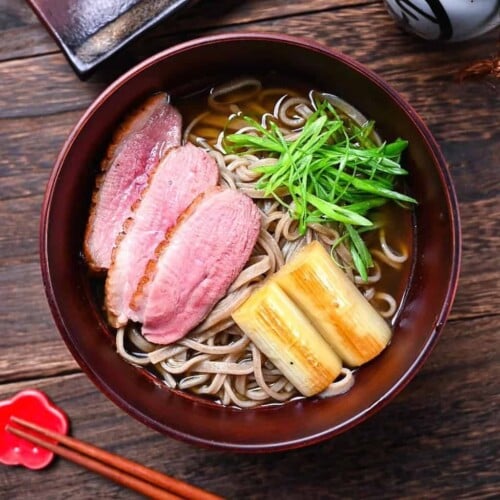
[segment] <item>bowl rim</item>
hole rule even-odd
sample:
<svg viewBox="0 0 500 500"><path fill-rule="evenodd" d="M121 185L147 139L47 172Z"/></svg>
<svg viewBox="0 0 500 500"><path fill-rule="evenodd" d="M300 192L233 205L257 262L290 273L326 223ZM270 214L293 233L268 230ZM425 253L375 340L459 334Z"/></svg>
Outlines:
<svg viewBox="0 0 500 500"><path fill-rule="evenodd" d="M462 255L459 205L449 169L439 146L427 125L416 111L392 86L370 69L350 56L316 41L302 37L262 32L234 32L196 38L170 47L151 56L133 67L111 83L97 96L71 130L56 159L48 181L42 205L39 229L39 243L40 263L44 288L56 326L70 352L84 372L99 390L105 394L113 403L133 417L158 432L192 444L213 449L250 453L283 451L312 445L340 434L361 423L384 407L408 385L434 349L450 312L457 290ZM162 424L133 407L95 373L94 369L81 356L64 324L63 316L59 308L51 281L48 260L48 218L56 184L66 157L71 149L76 138L97 109L116 91L139 73L163 59L199 47L235 41L261 41L294 46L316 52L338 61L359 73L385 92L396 105L403 110L426 144L433 160L445 191L448 214L452 252L449 280L443 302L433 330L415 360L385 393L371 405L336 427L298 439L271 443L245 444L223 441L217 442L182 432Z"/></svg>

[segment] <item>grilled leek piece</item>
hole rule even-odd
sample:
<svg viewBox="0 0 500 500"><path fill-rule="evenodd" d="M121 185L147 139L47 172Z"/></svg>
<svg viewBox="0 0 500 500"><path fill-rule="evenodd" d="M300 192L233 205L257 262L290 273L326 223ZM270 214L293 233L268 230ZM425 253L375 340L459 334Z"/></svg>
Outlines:
<svg viewBox="0 0 500 500"><path fill-rule="evenodd" d="M320 392L336 379L342 367L342 362L308 320L278 285L271 280L253 293L248 300L232 313L233 319L254 343L304 396L311 396Z"/></svg>
<svg viewBox="0 0 500 500"><path fill-rule="evenodd" d="M312 242L288 263L272 278L302 311L347 366L355 367L367 362L379 354L387 345L391 337L391 331L388 325L334 261L319 242Z"/></svg>

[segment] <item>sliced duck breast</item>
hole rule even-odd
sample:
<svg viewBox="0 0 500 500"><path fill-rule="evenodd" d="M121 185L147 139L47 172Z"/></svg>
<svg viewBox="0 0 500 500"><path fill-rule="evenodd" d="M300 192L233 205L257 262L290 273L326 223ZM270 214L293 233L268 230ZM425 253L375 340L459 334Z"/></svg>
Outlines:
<svg viewBox="0 0 500 500"><path fill-rule="evenodd" d="M149 341L159 344L169 344L181 338L205 318L214 306L226 293L231 284L239 274L249 258L260 231L260 212L250 198L234 190L212 188L197 198L181 217L157 249L158 259L149 263L131 302L131 319L142 323L142 333Z"/></svg>
<svg viewBox="0 0 500 500"><path fill-rule="evenodd" d="M113 251L112 258L105 285L105 304L110 324L117 328L126 324L129 316L129 304L150 259L154 258L155 250L160 242L164 240L166 232L176 223L177 219L200 193L217 184L219 171L216 163L205 151L191 144L170 149L160 162L151 175L148 185L135 205L132 215L124 225L124 231L119 235Z"/></svg>
<svg viewBox="0 0 500 500"><path fill-rule="evenodd" d="M139 109L125 120L116 133L101 165L102 173L98 178L92 199L92 203L84 241L84 254L90 268L95 271L108 269L111 261L111 254L117 236L122 229L124 222L130 217L133 205L146 185L152 168L157 164L164 151L171 147L180 145L181 137L181 117L177 110L168 103L168 94L160 93L148 98Z"/></svg>

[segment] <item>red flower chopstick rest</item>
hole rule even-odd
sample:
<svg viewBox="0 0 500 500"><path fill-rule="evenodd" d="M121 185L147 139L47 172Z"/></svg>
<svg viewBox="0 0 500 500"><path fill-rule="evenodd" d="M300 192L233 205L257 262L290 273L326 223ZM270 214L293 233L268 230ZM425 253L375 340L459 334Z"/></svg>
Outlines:
<svg viewBox="0 0 500 500"><path fill-rule="evenodd" d="M68 430L68 419L64 412L52 403L43 392L36 390L24 390L8 400L0 401L0 462L9 465L22 465L31 469L40 469L46 467L53 459L53 453L12 434L5 429L7 425L16 427L15 423L10 421L10 417L14 416L34 423L60 433L67 434Z"/></svg>

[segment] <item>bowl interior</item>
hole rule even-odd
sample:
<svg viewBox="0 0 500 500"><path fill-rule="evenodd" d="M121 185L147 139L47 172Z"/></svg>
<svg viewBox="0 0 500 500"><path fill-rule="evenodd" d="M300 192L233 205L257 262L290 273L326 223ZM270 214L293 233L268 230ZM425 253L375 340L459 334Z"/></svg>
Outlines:
<svg viewBox="0 0 500 500"><path fill-rule="evenodd" d="M88 110L67 141L59 157L47 189L41 223L41 250L42 268L47 294L56 322L65 341L82 368L104 393L130 414L159 431L198 444L242 451L270 451L306 445L337 434L356 424L381 407L409 381L432 348L449 311L455 290L459 263L459 229L456 201L445 163L430 133L410 106L376 76L352 60L309 42L271 35L232 35L203 39L176 47L154 57L125 75L104 92ZM226 408L168 390L146 371L129 365L115 353L113 335L102 319L98 305L93 296L81 254L83 237L98 160L123 113L144 97L158 90L167 90L175 98L230 76L261 74L272 70L310 82L310 87L339 95L376 121L379 132L388 140L401 136L409 141L407 163L410 173L408 181L412 195L419 201L415 214L413 271L403 306L397 318L392 343L381 356L357 372L355 385L346 395L328 399L308 399L252 410Z"/></svg>

